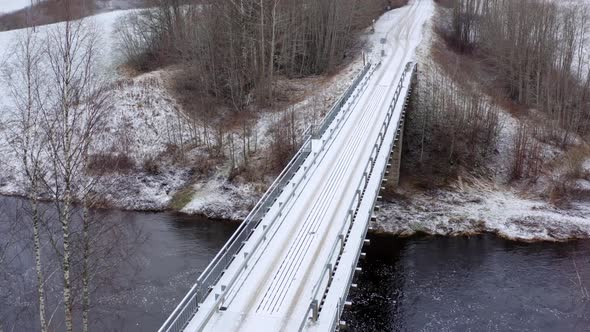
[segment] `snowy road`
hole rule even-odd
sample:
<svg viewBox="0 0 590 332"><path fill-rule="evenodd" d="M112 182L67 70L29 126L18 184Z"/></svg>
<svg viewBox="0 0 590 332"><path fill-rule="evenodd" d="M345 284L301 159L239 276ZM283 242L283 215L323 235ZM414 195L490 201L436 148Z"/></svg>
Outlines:
<svg viewBox="0 0 590 332"><path fill-rule="evenodd" d="M387 111L407 62L412 61L417 47L422 37L422 28L433 12L432 0L417 0L407 6L384 14L376 24L376 33L370 37L374 46L372 60L382 62L359 88L331 126L320 139L312 141L312 152L293 179L253 233L187 327L185 331L235 331L278 331L306 329L311 330L326 330L332 325L340 299L348 290L347 276L355 266L359 240L361 245L374 196L363 198L359 215L363 217L353 231L363 235L347 242L342 258L326 294L324 305L317 321L308 320L310 304L316 293L323 294L328 284L325 262L330 262L333 246L348 215L351 202L355 199L358 187L372 153L372 148L380 137L380 129L386 118ZM386 136L392 141L401 112L400 107L395 109L392 124ZM381 37L388 39L385 45L380 44ZM390 151L384 151L385 155L377 157L384 160ZM374 183L368 185L380 186L380 178ZM386 56L379 59L383 47Z"/></svg>

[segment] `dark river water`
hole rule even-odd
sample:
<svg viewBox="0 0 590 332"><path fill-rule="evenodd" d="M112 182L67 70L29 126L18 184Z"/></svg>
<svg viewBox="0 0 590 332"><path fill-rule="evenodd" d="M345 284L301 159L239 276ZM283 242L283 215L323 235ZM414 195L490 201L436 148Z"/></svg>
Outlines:
<svg viewBox="0 0 590 332"><path fill-rule="evenodd" d="M370 246L366 248L367 258L361 262L362 271L355 281L359 287L350 294L353 304L343 317L351 331L590 331L590 302L582 288L590 289L590 241L580 241L561 244L526 244L507 241L490 235L462 238L428 237L401 238L372 234ZM124 235L116 240L123 248L126 241L133 243L133 249L122 262L117 259L121 254L108 258L118 263L115 268L94 292L91 331L152 331L156 330L235 229L235 224L169 213L146 213L112 211L103 213L122 225ZM20 257L3 263L4 272L0 276L0 318L4 331L36 331L36 307L30 297L34 286L34 272L30 250L25 246L13 245ZM4 212L0 214L0 246L8 237L6 228L23 201L12 198L0 198L0 205ZM63 325L55 324L56 330L63 330Z"/></svg>
<svg viewBox="0 0 590 332"><path fill-rule="evenodd" d="M360 264L363 271L356 280L359 287L351 292L352 308L346 312L343 318L353 331L590 331L590 299L582 294L582 286L590 292L590 240L558 244L544 243L527 244L509 241L490 235L454 238L444 237L417 237L402 239L391 236L371 234L371 245L366 248L367 258Z"/></svg>

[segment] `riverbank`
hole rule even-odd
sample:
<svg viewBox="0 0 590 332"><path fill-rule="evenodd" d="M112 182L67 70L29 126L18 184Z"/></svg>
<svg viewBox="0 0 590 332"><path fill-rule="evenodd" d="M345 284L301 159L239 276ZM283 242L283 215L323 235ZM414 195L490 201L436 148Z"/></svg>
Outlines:
<svg viewBox="0 0 590 332"><path fill-rule="evenodd" d="M495 234L506 239L527 242L548 241L555 242L590 238L590 204L584 201L572 202L569 209L560 209L541 200L524 198L507 188L481 188L465 187L422 191L400 190L399 194L383 203L377 215L377 221L372 224L376 231L405 237L420 234L451 236L469 236L487 233Z"/></svg>

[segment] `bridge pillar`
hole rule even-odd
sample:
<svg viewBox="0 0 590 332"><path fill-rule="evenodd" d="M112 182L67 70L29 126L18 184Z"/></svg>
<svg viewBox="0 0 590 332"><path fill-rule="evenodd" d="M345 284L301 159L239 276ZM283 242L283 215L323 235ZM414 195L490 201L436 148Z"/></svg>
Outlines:
<svg viewBox="0 0 590 332"><path fill-rule="evenodd" d="M400 121L400 125L398 133L398 140L397 140L393 150L392 157L390 163L391 165L389 179L391 179L391 184L395 187L399 186L400 173L402 152L403 140L404 127L405 123L404 121Z"/></svg>

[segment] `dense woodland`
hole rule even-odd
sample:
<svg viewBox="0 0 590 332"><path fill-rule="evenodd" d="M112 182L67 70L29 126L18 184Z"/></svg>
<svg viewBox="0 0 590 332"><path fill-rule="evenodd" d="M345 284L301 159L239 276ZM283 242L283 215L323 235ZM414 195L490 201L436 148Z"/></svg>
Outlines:
<svg viewBox="0 0 590 332"><path fill-rule="evenodd" d="M560 6L554 2L530 0L518 1L492 1L470 0L458 2L454 7L451 38L460 51L465 52L472 51L484 58L495 78L497 84L504 88L510 98L520 104L533 107L544 112L550 121L546 134L563 146L568 145L576 134L584 136L590 134L590 73L587 62L588 12L587 7L582 5Z"/></svg>
<svg viewBox="0 0 590 332"><path fill-rule="evenodd" d="M147 70L169 64L181 64L186 72L181 82L185 92L195 96L193 104L206 104L211 98L235 111L244 111L254 99L260 105L272 104L275 91L272 83L277 75L293 77L327 73L355 55L354 47L358 42L357 33L366 27L388 6L396 5L404 1L373 0L369 1L351 0L208 0L187 4L178 0L157 0L155 9L146 10L126 21L121 23L122 48L129 62L138 69ZM199 108L185 103L190 113Z"/></svg>
<svg viewBox="0 0 590 332"><path fill-rule="evenodd" d="M515 180L525 179L535 181L545 172L554 172L563 162L553 162L545 152L552 148L564 151L563 163L567 169L566 175L554 179L555 184L567 182L579 176L590 131L590 74L587 57L588 29L588 10L585 4L564 4L553 1L535 0L440 0L434 26L438 36L431 51L436 68L428 68L419 83L420 87L415 106L416 114L411 120L414 146L410 147L409 156L420 165L424 172L446 179L455 178L463 168L476 173L494 173L498 171L487 167L489 159L497 153L496 144L500 130L507 125L498 114L498 107L508 110L519 121L511 143L512 155L501 157L510 160L510 179ZM449 165L442 168L435 165Z"/></svg>

